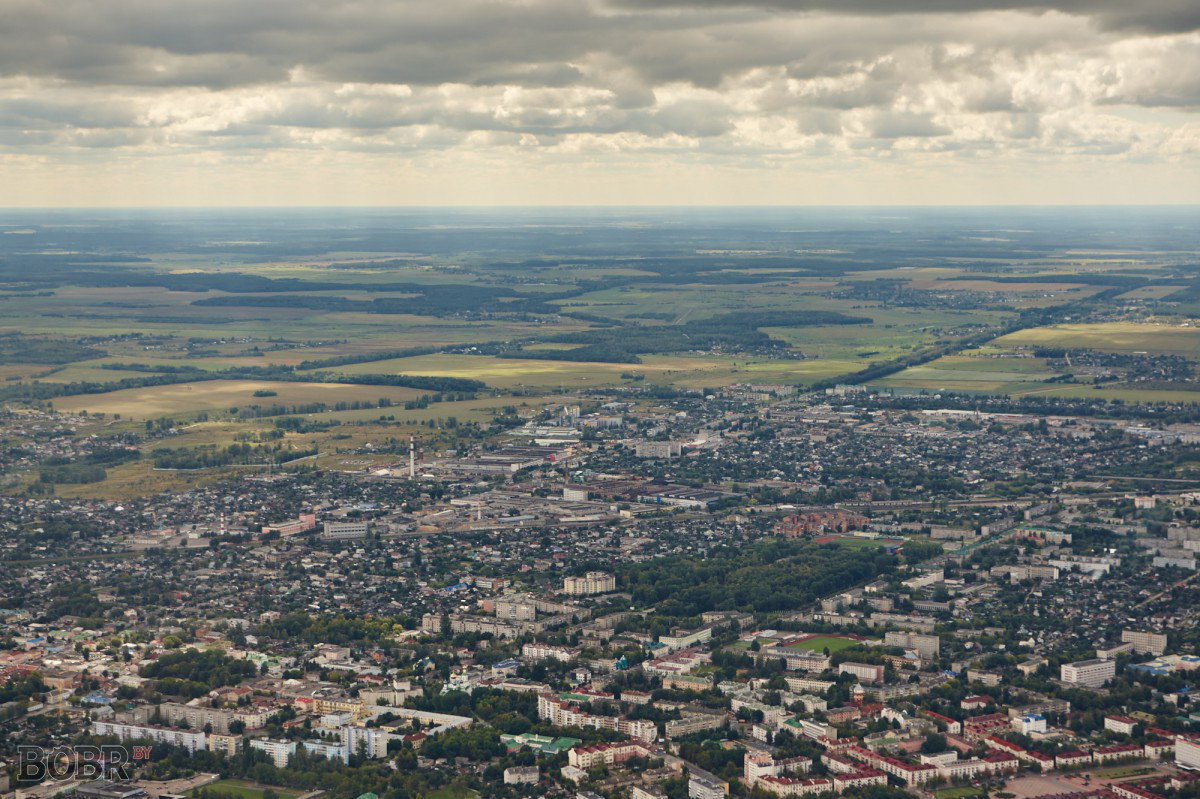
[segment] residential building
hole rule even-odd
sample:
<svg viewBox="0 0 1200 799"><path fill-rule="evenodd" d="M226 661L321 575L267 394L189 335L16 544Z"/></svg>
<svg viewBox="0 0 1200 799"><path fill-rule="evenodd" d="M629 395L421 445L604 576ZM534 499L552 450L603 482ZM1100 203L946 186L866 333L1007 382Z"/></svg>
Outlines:
<svg viewBox="0 0 1200 799"><path fill-rule="evenodd" d="M574 596L586 596L612 592L616 590L616 578L612 574L596 571L592 571L581 577L573 576L564 579L564 593Z"/></svg>
<svg viewBox="0 0 1200 799"><path fill-rule="evenodd" d="M1121 641L1132 644L1135 651L1139 653L1148 653L1158 657L1166 653L1168 642L1167 635L1158 633L1137 631L1127 629L1122 631Z"/></svg>
<svg viewBox="0 0 1200 799"><path fill-rule="evenodd" d="M908 650L914 650L924 660L933 660L938 658L940 653L940 638L935 635L929 635L908 631L890 631L885 634L884 645L891 647L898 647Z"/></svg>
<svg viewBox="0 0 1200 799"><path fill-rule="evenodd" d="M333 522L326 521L323 527L322 538L326 540L352 540L365 538L369 531L369 521Z"/></svg>
<svg viewBox="0 0 1200 799"><path fill-rule="evenodd" d="M689 799L723 799L727 794L727 784L711 775L703 775L691 770L689 774L689 782L688 793Z"/></svg>
<svg viewBox="0 0 1200 799"><path fill-rule="evenodd" d="M1138 721L1128 717L1117 715L1107 715L1104 724L1105 729L1125 735L1133 735Z"/></svg>
<svg viewBox="0 0 1200 799"><path fill-rule="evenodd" d="M114 736L123 741L133 741L146 740L179 747L186 750L190 754L207 748L206 736L204 732L145 724L134 724L112 721L94 721L93 726L93 734L100 736Z"/></svg>
<svg viewBox="0 0 1200 799"><path fill-rule="evenodd" d="M1071 663L1062 664L1060 673L1062 681L1071 684L1092 688L1099 688L1108 680L1114 677L1116 672L1116 663L1112 660L1093 659Z"/></svg>
<svg viewBox="0 0 1200 799"><path fill-rule="evenodd" d="M286 768L291 757L295 754L297 745L295 741L277 740L263 738L251 739L250 744L251 748L264 752L277 768Z"/></svg>
<svg viewBox="0 0 1200 799"><path fill-rule="evenodd" d="M540 779L540 773L538 767L534 766L515 766L504 769L503 777L504 785L528 785L537 784Z"/></svg>
<svg viewBox="0 0 1200 799"><path fill-rule="evenodd" d="M839 665L839 674L852 674L860 680L866 682L874 682L879 683L883 682L884 676L884 666L875 664L869 664L849 662L844 662Z"/></svg>
<svg viewBox="0 0 1200 799"><path fill-rule="evenodd" d="M1175 765L1182 769L1200 771L1200 739L1178 736L1175 740Z"/></svg>

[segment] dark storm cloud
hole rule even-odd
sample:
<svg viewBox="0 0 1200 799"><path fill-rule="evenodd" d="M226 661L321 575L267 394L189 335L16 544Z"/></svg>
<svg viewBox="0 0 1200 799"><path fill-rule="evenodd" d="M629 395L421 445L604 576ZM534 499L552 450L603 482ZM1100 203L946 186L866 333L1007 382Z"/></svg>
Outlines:
<svg viewBox="0 0 1200 799"><path fill-rule="evenodd" d="M625 0L618 6L580 0L528 0L508 3L483 0L361 0L323 3L310 0L115 0L103 4L85 0L0 0L0 74L51 77L91 84L228 87L282 81L298 66L326 80L373 83L562 86L588 82L587 63L623 69L642 83L682 82L710 88L745 70L783 63L796 78L838 69L847 59L869 58L871 49L887 46L888 33L841 27L832 35L797 11L814 10L837 14L890 15L902 12L975 12L989 8L1045 8L1037 4L1000 0L954 4L939 0L815 0L773 5L732 0L697 0L669 9L671 0ZM1160 0L1139 4L1135 21L1170 20L1179 28L1200 15L1200 11ZM1121 7L1112 0L1100 0L1100 20L1115 24ZM891 40L923 35L919 24L890 31ZM1086 15L1091 2L1062 0L1062 10Z"/></svg>
<svg viewBox="0 0 1200 799"><path fill-rule="evenodd" d="M615 0L619 6L632 9L659 10L666 8L713 9L766 9L784 12L822 12L868 16L883 16L905 14L957 14L986 11L1026 11L1035 12L1054 11L1093 18L1103 27L1110 29L1149 31L1159 33L1181 33L1200 29L1200 3L1189 0L975 0Z"/></svg>

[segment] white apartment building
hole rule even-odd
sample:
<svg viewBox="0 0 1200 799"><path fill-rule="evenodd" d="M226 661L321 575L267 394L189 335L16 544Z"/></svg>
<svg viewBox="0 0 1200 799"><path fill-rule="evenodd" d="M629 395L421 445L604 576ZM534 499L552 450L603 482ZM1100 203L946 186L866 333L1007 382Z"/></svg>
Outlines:
<svg viewBox="0 0 1200 799"><path fill-rule="evenodd" d="M875 664L869 664L849 662L844 662L839 665L839 674L852 674L860 680L866 682L883 682L884 676L884 666Z"/></svg>
<svg viewBox="0 0 1200 799"><path fill-rule="evenodd" d="M285 768L296 750L296 742L291 741L264 739L254 739L250 741L251 748L264 752L272 761L277 768Z"/></svg>
<svg viewBox="0 0 1200 799"><path fill-rule="evenodd" d="M940 638L935 635L929 635L908 631L892 631L885 634L884 646L914 650L923 660L932 660L938 658L940 651Z"/></svg>
<svg viewBox="0 0 1200 799"><path fill-rule="evenodd" d="M1175 765L1179 768L1183 769L1200 771L1200 740L1193 740L1180 736L1175 739Z"/></svg>
<svg viewBox="0 0 1200 799"><path fill-rule="evenodd" d="M689 786L688 793L689 799L724 799L726 792L725 784L715 779L691 772L689 776Z"/></svg>
<svg viewBox="0 0 1200 799"><path fill-rule="evenodd" d="M1167 635L1158 633L1129 630L1122 630L1121 641L1132 644L1135 651L1139 653L1147 653L1157 656L1164 655L1168 644Z"/></svg>
<svg viewBox="0 0 1200 799"><path fill-rule="evenodd" d="M614 575L603 572L593 571L581 577L572 576L565 578L563 590L565 594L576 596L594 595L612 592L616 590L616 580Z"/></svg>
<svg viewBox="0 0 1200 799"><path fill-rule="evenodd" d="M181 747L191 754L198 750L206 750L206 736L204 732L151 725L134 724L112 721L94 721L93 726L93 734L100 736L114 736L122 740L146 740Z"/></svg>
<svg viewBox="0 0 1200 799"><path fill-rule="evenodd" d="M1092 659L1072 663L1062 664L1060 671L1061 680L1067 683L1092 688L1101 687L1108 680L1116 676L1116 663L1112 660Z"/></svg>
<svg viewBox="0 0 1200 799"><path fill-rule="evenodd" d="M343 522L333 522L325 521L321 538L328 540L348 540L365 538L369 530L369 522L365 521Z"/></svg>

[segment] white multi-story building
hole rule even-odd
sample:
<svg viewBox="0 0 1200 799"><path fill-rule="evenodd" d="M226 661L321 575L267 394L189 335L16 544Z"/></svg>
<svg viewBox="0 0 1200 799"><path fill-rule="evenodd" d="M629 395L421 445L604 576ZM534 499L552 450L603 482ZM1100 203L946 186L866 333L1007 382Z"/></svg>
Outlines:
<svg viewBox="0 0 1200 799"><path fill-rule="evenodd" d="M932 660L938 658L940 651L940 638L935 635L929 635L908 631L892 631L885 634L885 646L902 648L916 651L923 660Z"/></svg>
<svg viewBox="0 0 1200 799"><path fill-rule="evenodd" d="M884 676L884 666L875 664L869 664L849 662L844 662L839 665L839 674L850 674L865 682L883 682Z"/></svg>
<svg viewBox="0 0 1200 799"><path fill-rule="evenodd" d="M592 571L581 577L567 577L564 581L564 593L576 596L594 595L612 592L616 590L616 578L612 574L596 571Z"/></svg>
<svg viewBox="0 0 1200 799"><path fill-rule="evenodd" d="M122 740L146 740L181 747L191 754L198 750L206 750L206 734L203 732L151 725L135 724L112 721L94 721L93 726L93 734L100 736L115 736Z"/></svg>
<svg viewBox="0 0 1200 799"><path fill-rule="evenodd" d="M688 793L689 799L723 799L726 795L726 784L712 777L690 772Z"/></svg>
<svg viewBox="0 0 1200 799"><path fill-rule="evenodd" d="M668 652L673 652L706 642L712 638L713 630L712 626L705 626L694 631L680 630L674 630L671 635L664 635L659 637L659 642L666 646Z"/></svg>
<svg viewBox="0 0 1200 799"><path fill-rule="evenodd" d="M775 760L770 753L761 751L747 751L744 757L744 780L747 786L752 787L761 779L768 777L777 777L789 774L801 774L808 773L812 766L812 760L801 757Z"/></svg>
<svg viewBox="0 0 1200 799"><path fill-rule="evenodd" d="M250 740L251 748L264 752L272 761L277 768L285 768L296 750L297 742L262 738Z"/></svg>
<svg viewBox="0 0 1200 799"><path fill-rule="evenodd" d="M365 538L369 531L369 522L365 521L345 522L332 522L326 521L323 527L322 538L326 540L349 540Z"/></svg>
<svg viewBox="0 0 1200 799"><path fill-rule="evenodd" d="M578 655L578 650L539 642L533 642L522 645L522 658L528 661L535 662L543 660L555 660L566 663L576 659Z"/></svg>
<svg viewBox="0 0 1200 799"><path fill-rule="evenodd" d="M514 766L505 769L503 776L503 780L505 785L537 784L540 779L540 773L538 767L534 766Z"/></svg>
<svg viewBox="0 0 1200 799"><path fill-rule="evenodd" d="M635 740L618 743L602 743L590 746L577 746L568 751L568 760L570 765L585 770L601 765L612 765L621 763L628 759L636 757L647 759L655 755L655 750L647 742Z"/></svg>
<svg viewBox="0 0 1200 799"><path fill-rule="evenodd" d="M1200 771L1200 740L1191 739L1180 736L1175 738L1175 765L1181 769L1194 770Z"/></svg>
<svg viewBox="0 0 1200 799"><path fill-rule="evenodd" d="M1060 674L1062 681L1071 684L1092 688L1101 687L1106 681L1115 677L1116 669L1116 661L1097 659L1091 659L1072 663L1062 664Z"/></svg>
<svg viewBox="0 0 1200 799"><path fill-rule="evenodd" d="M632 720L616 716L600 716L587 713L568 702L563 701L553 694L541 694L538 699L539 718L560 727L570 727L575 726L614 730L635 739L651 742L656 739L658 732L657 725L651 720Z"/></svg>
<svg viewBox="0 0 1200 799"><path fill-rule="evenodd" d="M1129 630L1122 630L1121 641L1132 644L1135 651L1141 653L1147 653L1157 656L1163 655L1167 648L1168 642L1167 635L1158 633Z"/></svg>
<svg viewBox="0 0 1200 799"><path fill-rule="evenodd" d="M1029 714L1012 719L1011 723L1014 729L1021 733L1026 735L1036 732L1043 733L1047 731L1047 722L1044 716L1040 714Z"/></svg>
<svg viewBox="0 0 1200 799"><path fill-rule="evenodd" d="M1115 715L1109 715L1105 717L1105 729L1121 734L1133 736L1138 721L1125 716Z"/></svg>
<svg viewBox="0 0 1200 799"><path fill-rule="evenodd" d="M535 601L527 595L514 594L500 597L494 601L495 616L499 619L521 621L533 621L537 615L537 606Z"/></svg>
<svg viewBox="0 0 1200 799"><path fill-rule="evenodd" d="M361 726L344 726L341 731L343 743L348 754L357 754L361 752L369 759L387 758L388 753L388 745L393 739L400 740L402 736L395 735L382 728Z"/></svg>
<svg viewBox="0 0 1200 799"><path fill-rule="evenodd" d="M301 745L307 752L327 759L345 763L349 763L349 751L344 743L315 740L304 740Z"/></svg>

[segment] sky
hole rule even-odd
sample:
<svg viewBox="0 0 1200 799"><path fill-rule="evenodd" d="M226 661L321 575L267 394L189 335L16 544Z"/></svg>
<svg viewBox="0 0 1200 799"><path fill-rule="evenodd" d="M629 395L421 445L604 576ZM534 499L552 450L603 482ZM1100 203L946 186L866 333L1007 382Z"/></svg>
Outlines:
<svg viewBox="0 0 1200 799"><path fill-rule="evenodd" d="M1111 204L1200 203L1200 1L1177 0L520 0L0 0L0 206L572 205Z"/></svg>

